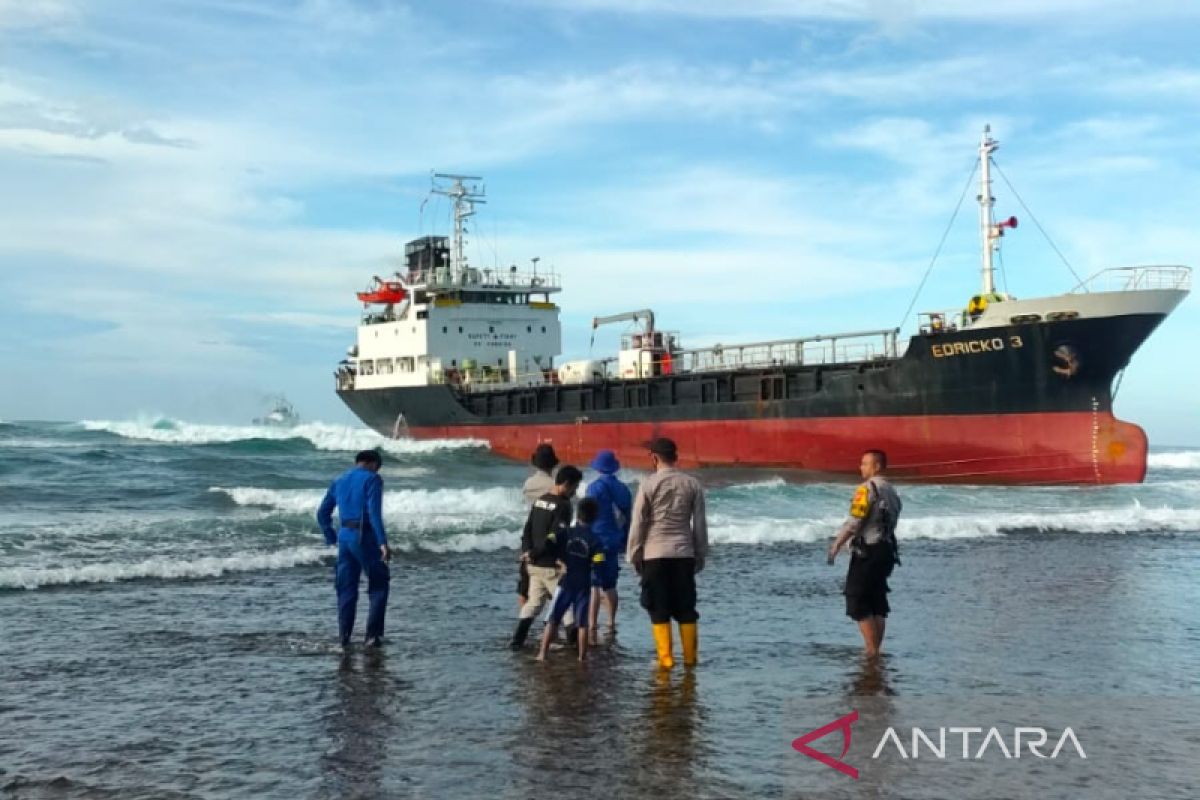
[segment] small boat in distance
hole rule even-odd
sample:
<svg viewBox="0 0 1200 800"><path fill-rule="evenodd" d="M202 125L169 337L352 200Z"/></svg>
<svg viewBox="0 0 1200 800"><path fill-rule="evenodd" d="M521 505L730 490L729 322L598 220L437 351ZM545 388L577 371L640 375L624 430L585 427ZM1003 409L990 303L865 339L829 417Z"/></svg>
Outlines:
<svg viewBox="0 0 1200 800"><path fill-rule="evenodd" d="M264 416L256 418L252 421L254 425L266 427L294 427L300 423L300 418L293 406L283 395L277 395L273 400L272 409Z"/></svg>

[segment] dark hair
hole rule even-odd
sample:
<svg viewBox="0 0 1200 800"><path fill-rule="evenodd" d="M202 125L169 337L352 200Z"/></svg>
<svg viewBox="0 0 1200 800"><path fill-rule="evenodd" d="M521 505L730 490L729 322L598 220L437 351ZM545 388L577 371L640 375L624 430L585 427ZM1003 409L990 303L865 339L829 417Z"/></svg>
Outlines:
<svg viewBox="0 0 1200 800"><path fill-rule="evenodd" d="M355 464L373 465L378 466L383 462L380 454L376 449L360 451L355 458Z"/></svg>
<svg viewBox="0 0 1200 800"><path fill-rule="evenodd" d="M873 457L881 470L886 469L888 463L886 454L883 450L877 449L869 449L864 451L863 455L869 455Z"/></svg>
<svg viewBox="0 0 1200 800"><path fill-rule="evenodd" d="M581 471L575 467L570 465L564 465L559 468L555 478L555 484L560 485L573 484L578 485L582 480L583 476Z"/></svg>
<svg viewBox="0 0 1200 800"><path fill-rule="evenodd" d="M676 462L678 458L678 453L676 443L671 439L663 437L659 437L646 442L644 445L651 453L658 456L668 464L672 464Z"/></svg>
<svg viewBox="0 0 1200 800"><path fill-rule="evenodd" d="M558 465L559 460L554 450L553 446L547 443L542 443L537 445L531 456L531 464L535 467L546 472L550 472Z"/></svg>
<svg viewBox="0 0 1200 800"><path fill-rule="evenodd" d="M597 518L599 510L599 504L594 498L588 497L584 497L579 503L577 507L577 517L579 522L583 524L591 524Z"/></svg>

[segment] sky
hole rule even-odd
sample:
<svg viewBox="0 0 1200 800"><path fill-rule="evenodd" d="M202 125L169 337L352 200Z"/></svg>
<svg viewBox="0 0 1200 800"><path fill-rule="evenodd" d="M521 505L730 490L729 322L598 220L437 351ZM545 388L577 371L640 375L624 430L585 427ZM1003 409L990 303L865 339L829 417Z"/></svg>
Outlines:
<svg viewBox="0 0 1200 800"><path fill-rule="evenodd" d="M483 175L488 194L467 249L477 267L539 262L561 273L565 358L612 355L620 329L602 330L589 350L591 316L648 307L689 346L897 326L911 333L916 315L904 316L963 192L985 122L1002 145L994 157L1013 187L996 182L997 217L1019 216L1022 227L1005 237L999 285L1018 297L1061 293L1098 270L1126 264L1200 264L1200 56L1200 4L1154 0L966 0L490 0L406 3L377 0L0 0L0 372L0 419L142 418L163 415L196 421L239 422L264 411L264 397L283 391L306 418L352 422L333 392L333 367L353 341L360 307L353 295L375 275L395 270L406 239L449 228L446 203L423 204L433 170ZM1143 425L1158 445L1200 445L1200 405L1193 390L1200 310L1194 295L1146 343L1126 372L1116 404L1118 415ZM978 211L972 186L916 304L917 310L960 307L979 287Z"/></svg>

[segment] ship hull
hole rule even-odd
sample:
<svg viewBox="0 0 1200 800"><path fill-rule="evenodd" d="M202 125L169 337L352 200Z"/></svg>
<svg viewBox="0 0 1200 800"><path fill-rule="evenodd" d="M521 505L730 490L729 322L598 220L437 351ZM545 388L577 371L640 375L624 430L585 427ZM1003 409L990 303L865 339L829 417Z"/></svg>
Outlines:
<svg viewBox="0 0 1200 800"><path fill-rule="evenodd" d="M524 460L539 442L551 442L562 460L585 464L598 449L611 447L628 466L648 465L643 442L658 435L676 440L684 466L739 466L854 474L863 449L886 449L894 476L916 480L989 484L1104 484L1141 482L1146 470L1147 438L1141 428L1113 417L1111 388L1114 378L1163 318L1161 313L1013 326L987 331L913 337L903 357L844 364L800 365L667 376L587 385L465 390L444 385L338 392L358 417L384 435L482 439L501 455ZM1060 358L1064 346L1070 347L1071 359Z"/></svg>
<svg viewBox="0 0 1200 800"><path fill-rule="evenodd" d="M706 421L606 424L451 426L410 430L418 438L483 438L497 454L524 461L538 443L551 442L562 461L584 465L602 448L612 448L626 466L649 467L645 441L656 436L668 436L678 444L682 467L729 466L799 470L826 473L853 473L865 447L881 448L890 454L894 477L922 481L991 484L1101 484L1142 482L1146 468L1147 438L1141 427L1115 419L1110 412L1079 412L921 417L839 417L812 419Z"/></svg>

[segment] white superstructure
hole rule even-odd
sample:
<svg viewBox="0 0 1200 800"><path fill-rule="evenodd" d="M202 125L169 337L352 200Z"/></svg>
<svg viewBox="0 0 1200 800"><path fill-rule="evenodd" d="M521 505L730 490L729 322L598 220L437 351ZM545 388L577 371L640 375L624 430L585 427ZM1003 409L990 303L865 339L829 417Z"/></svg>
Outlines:
<svg viewBox="0 0 1200 800"><path fill-rule="evenodd" d="M474 214L474 205L485 202L476 177L439 174L433 192L450 198L454 206L454 237L427 236L408 243L405 254L407 271L390 282L378 281L380 288L393 290L359 293L366 306L356 340L338 374L340 388L369 389L421 386L440 383L494 387L539 384L549 379L562 346L558 306L550 298L561 289L556 273L537 269L538 259L533 259L531 270L471 267L465 255L466 220Z"/></svg>

